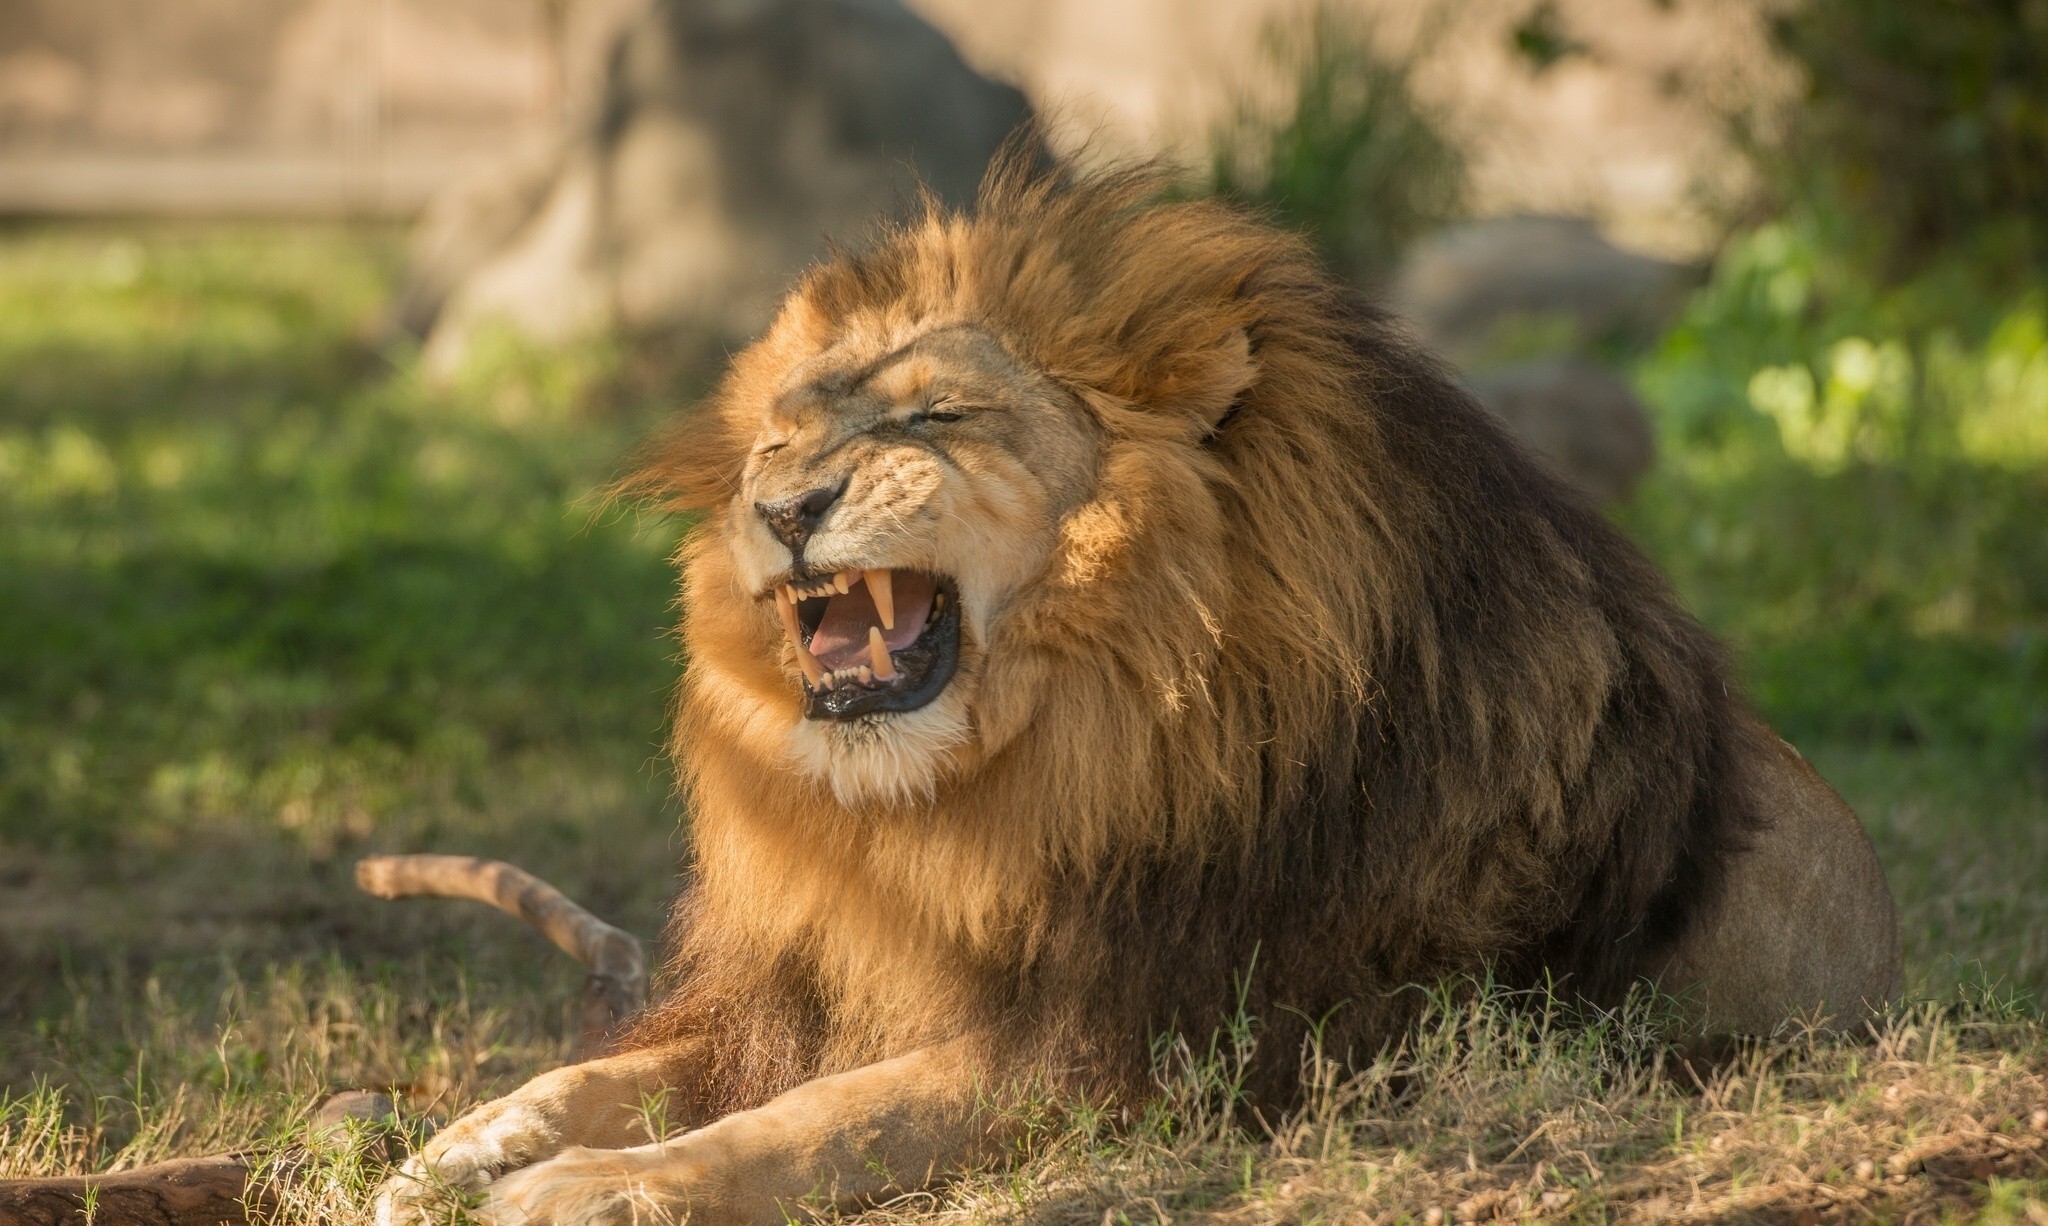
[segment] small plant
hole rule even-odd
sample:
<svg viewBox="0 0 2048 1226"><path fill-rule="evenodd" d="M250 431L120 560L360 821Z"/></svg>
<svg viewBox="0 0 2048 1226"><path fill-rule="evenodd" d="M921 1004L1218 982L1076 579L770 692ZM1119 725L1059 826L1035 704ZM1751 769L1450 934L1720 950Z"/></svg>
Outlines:
<svg viewBox="0 0 2048 1226"><path fill-rule="evenodd" d="M1269 26L1264 43L1268 62L1289 79L1287 104L1276 107L1243 96L1215 136L1208 187L1213 193L1258 207L1311 235L1339 273L1364 283L1384 279L1409 241L1461 212L1467 189L1462 154L1444 133L1441 120L1413 91L1415 52L1389 53L1361 18L1320 7L1296 23Z"/></svg>
<svg viewBox="0 0 2048 1226"><path fill-rule="evenodd" d="M1805 75L1804 95L1777 137L1756 143L1782 202L1836 218L1840 238L1894 275L1907 275L1955 244L1975 242L1985 229L2018 230L2036 260L2048 258L2048 6L2033 0L1811 0L1784 8L1771 27L1776 45Z"/></svg>

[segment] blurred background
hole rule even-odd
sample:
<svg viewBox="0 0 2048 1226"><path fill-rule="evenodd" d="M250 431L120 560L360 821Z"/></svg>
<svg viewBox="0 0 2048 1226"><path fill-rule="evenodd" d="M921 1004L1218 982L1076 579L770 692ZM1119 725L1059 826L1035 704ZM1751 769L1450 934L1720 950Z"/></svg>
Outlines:
<svg viewBox="0 0 2048 1226"><path fill-rule="evenodd" d="M1865 815L1902 903L1912 990L2032 998L2048 981L2048 0L1357 0L476 0L6 0L0 20L0 1176L230 1148L279 1128L333 1085L397 1085L422 1106L458 1107L562 1057L580 973L510 921L453 904L369 902L348 870L368 850L460 851L510 858L651 938L682 848L660 740L677 660L668 554L685 526L603 502L634 440L696 396L826 240L856 242L923 182L963 204L997 142L1028 114L1081 160L1164 154L1186 167L1186 190L1240 200L1312 236L1338 274L1394 301L1505 419L1645 545L1737 655L1757 705Z"/></svg>

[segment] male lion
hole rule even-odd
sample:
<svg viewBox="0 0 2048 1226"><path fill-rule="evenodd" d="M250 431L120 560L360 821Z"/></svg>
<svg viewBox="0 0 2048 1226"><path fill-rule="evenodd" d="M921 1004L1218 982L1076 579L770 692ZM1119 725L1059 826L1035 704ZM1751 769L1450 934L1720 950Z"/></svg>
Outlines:
<svg viewBox="0 0 2048 1226"><path fill-rule="evenodd" d="M1892 900L1858 819L1803 760L1743 711L1718 650L1632 545L1523 450L1392 323L1330 282L1301 242L1222 204L1164 201L1158 174L1028 170L1016 158L994 171L972 216L942 211L809 273L685 436L650 461L641 483L704 518L682 555L689 660L672 745L692 800L694 881L675 921L669 995L609 1057L555 1071L453 1123L384 1190L381 1220L415 1220L437 1182L483 1192L483 1213L500 1222L774 1222L806 1199L852 1206L1000 1155L1017 1126L1005 1098L1025 1086L1130 1102L1148 1090L1154 1036L1207 1033L1242 1005L1261 1025L1252 1092L1284 1102L1312 1023L1326 1054L1367 1061L1414 1016L1418 983L1488 968L1511 984L1559 983L1597 1003L1659 978L1715 1033L1768 1030L1795 1013L1855 1024L1894 991L1899 958Z"/></svg>

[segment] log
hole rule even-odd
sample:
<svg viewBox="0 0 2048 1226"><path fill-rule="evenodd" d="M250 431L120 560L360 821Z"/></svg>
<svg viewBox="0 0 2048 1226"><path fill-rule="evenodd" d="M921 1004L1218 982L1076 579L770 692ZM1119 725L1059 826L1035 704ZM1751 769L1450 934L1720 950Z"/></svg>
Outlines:
<svg viewBox="0 0 2048 1226"><path fill-rule="evenodd" d="M250 1159L230 1154L162 1162L112 1174L0 1181L0 1226L63 1226L90 1221L96 1226L206 1226L247 1221L252 1207L260 1214L275 1205L267 1186L249 1187ZM245 1196L254 1199L254 1207L245 1203Z"/></svg>
<svg viewBox="0 0 2048 1226"><path fill-rule="evenodd" d="M602 921L549 884L503 861L452 855L418 854L371 856L356 864L355 879L363 890L379 898L431 897L460 898L483 902L522 919L587 968L578 1035L570 1057L572 1063L598 1054L623 1022L646 1004L648 971L641 943L633 935Z"/></svg>
<svg viewBox="0 0 2048 1226"><path fill-rule="evenodd" d="M269 1220L279 1206L276 1188L307 1170L308 1151L291 1146L266 1161L252 1153L232 1153L166 1161L115 1173L0 1181L0 1226L199 1226ZM352 1089L331 1095L314 1113L309 1140L314 1150L324 1149L347 1136L351 1119L384 1131L383 1141L363 1154L373 1162L397 1162L403 1158L403 1137L397 1130L397 1107L387 1095ZM252 1175L262 1180L252 1186Z"/></svg>

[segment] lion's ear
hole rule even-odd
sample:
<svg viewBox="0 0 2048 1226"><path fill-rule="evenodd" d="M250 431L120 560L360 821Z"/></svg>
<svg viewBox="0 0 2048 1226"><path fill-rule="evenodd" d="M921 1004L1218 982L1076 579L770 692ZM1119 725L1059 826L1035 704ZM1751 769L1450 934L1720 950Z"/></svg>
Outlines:
<svg viewBox="0 0 2048 1226"><path fill-rule="evenodd" d="M1247 332L1241 327L1232 329L1209 344L1184 349L1164 361L1144 399L1154 408L1186 414L1191 418L1200 438L1206 440L1231 413L1259 374Z"/></svg>

